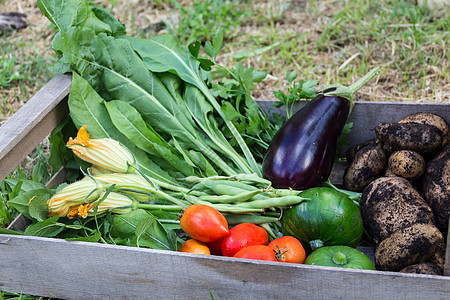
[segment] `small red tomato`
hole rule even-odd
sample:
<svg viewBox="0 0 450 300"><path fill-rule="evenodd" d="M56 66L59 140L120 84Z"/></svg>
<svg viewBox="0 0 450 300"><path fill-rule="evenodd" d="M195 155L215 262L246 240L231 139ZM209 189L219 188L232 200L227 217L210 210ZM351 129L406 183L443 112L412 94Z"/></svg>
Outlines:
<svg viewBox="0 0 450 300"><path fill-rule="evenodd" d="M216 209L206 205L197 204L193 205L190 205L185 211L180 220L181 229L192 238L205 243L213 242L225 236L229 233L228 224L224 216Z"/></svg>
<svg viewBox="0 0 450 300"><path fill-rule="evenodd" d="M269 247L265 245L253 245L240 249L234 256L234 257L259 260L273 261L277 261L276 257L275 256L275 251Z"/></svg>
<svg viewBox="0 0 450 300"><path fill-rule="evenodd" d="M254 245L267 245L268 241L268 235L265 229L261 227L251 223L241 223L231 228L229 233L223 240L221 246L222 254L225 256L231 257L235 255L238 251L246 247Z"/></svg>
<svg viewBox="0 0 450 300"><path fill-rule="evenodd" d="M284 236L274 240L270 242L268 246L274 251L275 251L276 259L281 262L298 263L304 263L306 258L306 254L304 248L299 240L294 237L290 236Z"/></svg>
<svg viewBox="0 0 450 300"><path fill-rule="evenodd" d="M203 243L194 239L189 239L182 244L179 250L179 252L184 252L191 253L202 254L211 255L210 250L205 243Z"/></svg>

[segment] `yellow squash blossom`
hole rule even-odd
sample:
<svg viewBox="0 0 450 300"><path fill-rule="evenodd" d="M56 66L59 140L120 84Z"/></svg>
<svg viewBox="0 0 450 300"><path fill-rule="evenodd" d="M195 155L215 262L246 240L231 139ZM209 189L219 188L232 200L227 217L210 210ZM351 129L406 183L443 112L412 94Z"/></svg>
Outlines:
<svg viewBox="0 0 450 300"><path fill-rule="evenodd" d="M75 139L70 138L66 146L71 149L78 157L92 164L100 169L116 172L125 173L129 170L129 166L135 166L135 161L133 155L117 141L108 138L96 139L90 139L86 129L86 125L80 128Z"/></svg>
<svg viewBox="0 0 450 300"><path fill-rule="evenodd" d="M100 214L110 212L122 214L132 211L133 207L133 200L127 196L123 194L114 192L110 192L102 202L98 204L99 200L103 197L103 193L96 201L89 203L76 205L71 207L67 216L69 218L78 217L85 218L88 216L93 216L96 214ZM97 211L94 210L97 206Z"/></svg>
<svg viewBox="0 0 450 300"><path fill-rule="evenodd" d="M104 189L102 184L88 177L86 177L81 180L75 182L65 187L50 198L47 202L49 210L49 214L52 216L56 215L61 216L66 216L73 207L81 204L85 204L96 200Z"/></svg>

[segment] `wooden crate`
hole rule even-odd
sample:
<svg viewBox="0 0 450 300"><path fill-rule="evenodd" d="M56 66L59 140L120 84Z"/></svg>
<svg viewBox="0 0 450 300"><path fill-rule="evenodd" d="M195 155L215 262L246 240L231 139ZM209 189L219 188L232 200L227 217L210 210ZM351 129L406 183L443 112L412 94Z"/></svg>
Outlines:
<svg viewBox="0 0 450 300"><path fill-rule="evenodd" d="M199 255L177 252L82 242L71 242L59 239L0 234L0 290L65 299L213 299L240 299L244 297L251 299L329 299L382 299L386 298L405 299L447 299L450 294L450 277L444 276L423 275L288 264ZM61 120L67 117L67 98L71 83L70 75L57 75L0 128L0 181L12 171L32 149L38 145ZM356 104L350 119L355 124L350 139L351 145L373 137L373 129L380 121L395 121L410 113L420 111L437 112L450 123L450 104L404 103L360 103ZM15 220L15 227L26 226L23 217ZM261 106L267 111L270 107L270 101L260 101ZM334 181L340 181L339 168L333 171ZM448 245L446 263L450 261ZM56 177L53 182L61 182L61 177Z"/></svg>

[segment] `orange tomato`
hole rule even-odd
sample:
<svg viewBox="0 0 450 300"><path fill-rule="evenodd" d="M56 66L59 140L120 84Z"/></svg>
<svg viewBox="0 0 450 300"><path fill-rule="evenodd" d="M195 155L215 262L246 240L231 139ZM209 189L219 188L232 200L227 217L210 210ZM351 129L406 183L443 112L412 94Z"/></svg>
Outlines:
<svg viewBox="0 0 450 300"><path fill-rule="evenodd" d="M227 220L219 211L212 207L206 205L197 204L188 206L180 220L181 229L192 238L205 243L213 242L226 236L229 232Z"/></svg>
<svg viewBox="0 0 450 300"><path fill-rule="evenodd" d="M299 240L294 237L290 236L284 236L274 240L270 242L268 246L275 252L276 259L281 262L298 263L304 263L306 258L306 254L304 248Z"/></svg>
<svg viewBox="0 0 450 300"><path fill-rule="evenodd" d="M236 253L233 257L249 259L261 260L272 261L277 261L277 260L275 256L275 251L266 245L254 245L243 248Z"/></svg>
<svg viewBox="0 0 450 300"><path fill-rule="evenodd" d="M205 243L203 243L194 239L189 239L183 243L179 249L179 252L184 252L191 253L200 254L211 255L210 250Z"/></svg>

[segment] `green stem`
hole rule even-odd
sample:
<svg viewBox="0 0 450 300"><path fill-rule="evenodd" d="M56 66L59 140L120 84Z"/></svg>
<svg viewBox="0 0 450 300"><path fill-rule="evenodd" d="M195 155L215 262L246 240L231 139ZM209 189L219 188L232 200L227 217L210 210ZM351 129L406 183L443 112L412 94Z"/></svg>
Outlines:
<svg viewBox="0 0 450 300"><path fill-rule="evenodd" d="M212 96L206 84L201 84L200 88L211 104L216 110L224 121L226 125L238 143L240 147L243 152L248 164L249 164L252 171L260 176L262 176L261 170L256 161L253 155L247 145L238 131L232 122L227 119L216 99ZM232 73L229 69L231 75Z"/></svg>
<svg viewBox="0 0 450 300"><path fill-rule="evenodd" d="M339 251L338 251L333 255L332 260L333 262L339 265L344 265L348 263L348 261L347 256L343 253Z"/></svg>
<svg viewBox="0 0 450 300"><path fill-rule="evenodd" d="M136 209L137 208L152 210L157 210L174 211L178 211L182 210L186 208L186 206L172 205L165 205L151 204L143 203L139 203L136 205Z"/></svg>
<svg viewBox="0 0 450 300"><path fill-rule="evenodd" d="M380 72L380 67L376 67L370 71L364 76L354 83L348 87L346 87L340 84L333 84L328 86L323 89L323 95L327 97L341 97L347 99L350 103L349 116L351 112L354 105L354 100L353 95L363 86Z"/></svg>
<svg viewBox="0 0 450 300"><path fill-rule="evenodd" d="M313 240L309 242L310 246L313 251L324 246L324 242L322 240L318 239L314 240Z"/></svg>
<svg viewBox="0 0 450 300"><path fill-rule="evenodd" d="M261 224L275 222L279 221L279 217L274 217L264 216L256 214L247 214L243 215L231 214L224 214L224 215L227 220L228 224L235 224L246 223Z"/></svg>
<svg viewBox="0 0 450 300"><path fill-rule="evenodd" d="M377 75L378 75L380 71L380 67L376 67L371 70L365 75L357 81L348 87L353 95L355 93L360 89L373 78Z"/></svg>

